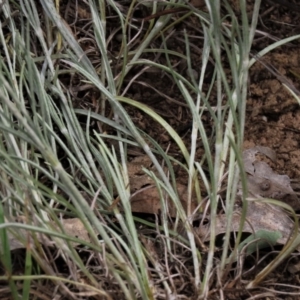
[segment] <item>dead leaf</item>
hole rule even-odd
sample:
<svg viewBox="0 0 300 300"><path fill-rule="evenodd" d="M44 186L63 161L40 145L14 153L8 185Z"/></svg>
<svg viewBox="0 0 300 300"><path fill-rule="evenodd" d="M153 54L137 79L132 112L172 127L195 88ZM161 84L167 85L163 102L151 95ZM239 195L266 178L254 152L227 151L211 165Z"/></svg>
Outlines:
<svg viewBox="0 0 300 300"><path fill-rule="evenodd" d="M65 234L71 237L80 239L86 242L90 242L90 239L88 233L83 224L79 218L74 218L70 219L65 219L61 220L61 225L64 230ZM25 248L28 241L25 241L25 245L19 241L18 235L24 237L30 236L29 240L32 247L34 247L34 240L30 231L23 229L14 227L14 229L8 228L7 233L10 249L11 251L17 249L21 249ZM53 247L55 244L47 235L36 232L35 235L36 240L44 246ZM26 221L24 217L18 217L16 220L17 223L21 223L26 224ZM59 232L63 232L59 228L56 223L53 222L53 227ZM74 247L80 244L80 243L71 242ZM0 239L0 250L2 246L2 241ZM16 232L16 234L13 233Z"/></svg>
<svg viewBox="0 0 300 300"><path fill-rule="evenodd" d="M162 210L160 197L156 187L153 181L143 170L144 167L150 170L156 175L158 175L157 171L152 166L152 162L147 155L137 157L128 164L128 172L130 180L130 189L132 194L131 201L131 206L132 212L141 213L145 213L156 214ZM187 203L188 199L187 186L177 183L177 191L181 202L185 210L187 209ZM171 199L166 196L166 204L168 208L169 214L172 217L176 217L176 209ZM198 204L194 197L192 197L191 210L195 210ZM166 173L167 171L166 167L165 169Z"/></svg>
<svg viewBox="0 0 300 300"><path fill-rule="evenodd" d="M59 221L61 221L61 225L64 230L65 234L69 236L77 238L86 242L91 242L89 235L81 220L78 218L72 218L68 219L63 219ZM76 243L72 242L73 246L75 246L79 244L80 243ZM57 227L56 224L55 227ZM60 229L59 232L61 231Z"/></svg>
<svg viewBox="0 0 300 300"><path fill-rule="evenodd" d="M271 198L283 201L295 209L299 209L300 207L298 198L291 186L290 178L286 175L280 175L274 172L270 166L266 162L257 160L256 155L258 152L263 154L275 162L276 158L275 152L269 148L259 146L243 151L243 157L244 165L247 176L248 196L253 198ZM246 217L246 221L241 232L247 232L253 234L260 232L270 232L270 234L277 237L277 244L286 244L294 227L294 223L283 209L277 206L256 200L258 201L248 201L248 207ZM225 233L227 224L227 216L224 214L217 216L215 231L217 235ZM238 232L241 222L241 209L239 208L234 212L231 224L231 232ZM204 242L210 240L210 226L209 224L196 229L196 232ZM296 249L300 252L300 246ZM239 190L239 195L242 193Z"/></svg>
<svg viewBox="0 0 300 300"><path fill-rule="evenodd" d="M278 232L282 235L277 241L277 243L282 244L286 244L290 236L292 230L294 226L294 223L284 211L280 208L276 206L262 202L256 201L249 201L248 206L246 221L243 228L242 232L254 233L263 230L273 232ZM216 235L225 233L227 224L227 216L224 214L217 216L217 219L215 229ZM196 234L198 234L203 241L208 241L210 238L210 223L201 227L195 229ZM231 231L236 233L239 229L241 221L241 210L237 210L234 214L232 219L231 226ZM300 247L298 247L298 252L300 249Z"/></svg>
<svg viewBox="0 0 300 300"><path fill-rule="evenodd" d="M245 170L247 174L247 180L248 190L249 196L258 197L271 198L279 200L284 200L285 203L289 204L292 208L296 210L300 209L300 202L296 194L292 188L290 178L286 175L280 175L274 172L270 166L266 162L257 160L255 155L259 152L263 154L268 157L275 162L276 160L276 155L274 151L267 147L258 146L247 150L243 151L243 158Z"/></svg>
<svg viewBox="0 0 300 300"><path fill-rule="evenodd" d="M138 192L132 196L131 201L131 208L133 212L143 213L158 214L162 209L160 197L156 186L151 186L148 188L142 189L141 192ZM187 210L187 201L188 197L187 191L187 187L181 184L177 184L177 191L182 204L184 209ZM172 217L176 217L176 208L173 203L172 200L166 197L166 204L168 208L169 214ZM196 210L197 204L194 196L194 200L192 200L191 207L192 211Z"/></svg>

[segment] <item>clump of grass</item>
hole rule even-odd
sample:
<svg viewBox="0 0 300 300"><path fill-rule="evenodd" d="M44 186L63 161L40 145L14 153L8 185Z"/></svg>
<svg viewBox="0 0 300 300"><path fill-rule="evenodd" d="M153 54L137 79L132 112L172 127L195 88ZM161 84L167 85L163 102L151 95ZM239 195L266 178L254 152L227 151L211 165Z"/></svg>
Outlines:
<svg viewBox="0 0 300 300"><path fill-rule="evenodd" d="M63 296L77 299L80 292L109 299L121 298L128 299L170 299L182 294L207 298L211 288L211 278L223 278L227 273L231 230L230 226L239 179L243 184L242 210L245 221L247 205L247 185L241 155L244 133L248 72L251 61L250 51L258 17L260 1L255 1L251 21L248 17L245 0L240 1L241 24L229 5L225 3L227 14L224 18L220 13L220 1L206 1L207 12L192 9L203 30L202 59L198 70L199 80L195 80L191 60L191 46L188 33L184 33L186 47L184 55L167 48L167 32L174 24L169 14L147 25L141 23L140 28L130 20L137 1L133 1L126 15L119 3L112 1L88 2L92 25L89 32L100 54L100 69L96 68L83 49L72 30L60 16L61 12L54 2L41 0L41 7L29 0L24 0L19 3L5 2L2 6L5 23L0 30L1 50L0 94L1 102L0 120L1 134L1 201L0 208L1 260L4 271L0 279L7 280L13 299L31 299L31 286L36 286L36 291L41 292L39 285L51 282ZM148 107L120 94L126 85L125 80L135 66L154 67L162 70L170 76L180 91L193 118L190 148L186 146L184 141L164 119ZM127 148L129 144L138 145L153 162L157 175L148 171L160 192L162 204L166 193L176 207L177 215L175 220L170 220L166 206L162 206L161 222L148 222L137 217L131 211L129 179L127 163ZM171 158L154 140L150 145L148 136L136 127L125 108L125 104L140 110L164 127L180 151L188 176L188 209L184 210L176 189L176 176L172 170ZM192 224L194 213L191 209L193 190L200 186L205 186L210 223L210 241L206 252L197 246ZM62 79L77 75L79 80L98 90L100 95L95 111L84 109L74 109L71 94ZM220 198L220 189L226 184L225 212L229 217L219 262L215 263L215 226ZM106 8L117 16L122 39L121 50L113 59L107 49L108 40ZM12 236L26 249L22 276L15 275L12 257ZM63 225L63 218L78 218L90 240L68 234ZM189 76L185 79L172 65L171 56L183 57L187 62ZM118 143L118 150L106 144L108 133L89 129L93 122L110 129ZM127 34L133 27L141 35L143 25L147 30L139 44L134 44L134 36L130 41ZM205 90L204 81L209 61L213 59L214 71L209 88ZM151 51L160 53L165 59L165 65L142 56ZM205 112L209 113L213 125L212 135L208 135L202 117ZM205 154L201 161L196 160L197 141L201 137ZM221 58L221 51L226 53L231 75L230 85ZM184 283L187 275L191 292L176 285L172 272ZM169 167L171 180L167 175L157 159L156 153L161 154ZM137 224L147 227L156 238L139 231ZM74 249L74 242L82 244L87 257ZM155 50L149 46L158 37L161 41L161 48ZM68 269L60 270L56 262L56 253ZM233 252L237 250L242 234L242 229L237 235ZM179 225L184 227L186 239L178 236ZM196 196L201 207L203 191L198 189ZM114 73L114 61L121 62L119 72ZM155 11L160 3L145 3ZM170 272L170 263L182 269ZM164 254L157 253L156 240ZM173 5L175 1L165 1L164 6ZM19 10L19 18L14 17L13 10ZM192 256L187 268L183 262ZM106 113L112 111L113 119ZM211 102L213 91L216 98ZM84 125L79 121L84 117Z"/></svg>

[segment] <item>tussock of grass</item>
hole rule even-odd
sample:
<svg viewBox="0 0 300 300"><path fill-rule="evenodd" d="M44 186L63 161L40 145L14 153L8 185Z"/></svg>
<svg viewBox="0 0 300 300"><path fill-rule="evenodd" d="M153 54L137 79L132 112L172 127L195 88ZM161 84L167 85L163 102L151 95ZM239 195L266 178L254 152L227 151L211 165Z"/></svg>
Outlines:
<svg viewBox="0 0 300 300"><path fill-rule="evenodd" d="M244 131L248 75L249 68L255 61L250 52L259 13L260 1L255 1L251 20L247 16L246 1L240 0L240 17L236 16L229 4L225 3L227 14L224 18L220 11L220 1L206 1L207 11L193 10L194 20L201 24L201 45L191 44L188 32L184 32L185 54L168 48L168 40L174 33L173 26L189 17L191 12L176 21L169 14L147 23L135 21L135 10L150 7L154 13L160 5L189 7L182 1L149 2L133 1L128 8L120 1L89 1L70 10L75 22L72 26L63 20L64 10L53 1L40 1L22 0L20 4L10 1L3 2L0 32L1 49L0 69L1 187L0 222L1 280L9 285L8 295L14 299L42 298L42 294L51 299L56 292L68 299L153 299L206 298L215 288L222 292L224 276L229 274L228 256L237 251L243 232L238 232L232 250L230 222L234 208L239 179L243 184L242 211L244 223L247 206L247 186L241 155ZM123 94L129 89L128 80L136 67L152 67L165 73L179 90L193 119L190 145L155 111ZM138 146L152 161L156 172L147 171L157 188L163 204L166 194L177 210L176 218L169 218L167 206L162 204L161 215L148 220L131 212L127 151L130 145ZM139 110L164 128L184 161L176 159L135 125L125 106ZM200 208L207 198L207 207L198 210L210 219L210 243L204 246L193 232L194 213L190 205L195 192ZM226 191L225 211L229 220L220 253L216 252L215 224L221 200L220 191L223 187ZM183 166L187 174L188 208L184 210L176 189L177 180L172 165L174 161ZM99 94L95 102L76 107L74 101L75 81L83 91L86 86ZM79 218L90 241L66 233L63 224L65 218ZM201 47L201 64L197 70L192 69L191 47ZM183 76L173 65L172 57L179 57L187 61L187 77ZM14 258L19 255L11 250L13 237L24 246L21 262L15 263ZM76 13L81 14L80 8L86 10L86 19L79 20L85 25L75 34ZM203 84L210 60L213 64L213 76L208 88ZM119 51L111 52L109 46L118 33L122 40ZM231 81L229 85L220 53L224 52L230 69ZM299 36L275 43L261 52L260 56ZM208 133L202 117L207 112L212 122L212 133ZM199 138L205 151L202 160L198 162L196 155ZM289 254L298 242L298 237L284 251L277 261ZM158 158L159 154L164 160L171 173L166 174ZM110 19L116 20L114 31L108 30ZM154 62L146 55L153 52L157 55ZM152 41L159 41L160 47L153 49ZM110 146L112 138L117 140L117 147ZM74 248L73 242L80 243L80 250ZM93 57L91 51L97 51L97 58ZM85 48L85 42L95 49ZM48 239L47 244L40 235Z"/></svg>

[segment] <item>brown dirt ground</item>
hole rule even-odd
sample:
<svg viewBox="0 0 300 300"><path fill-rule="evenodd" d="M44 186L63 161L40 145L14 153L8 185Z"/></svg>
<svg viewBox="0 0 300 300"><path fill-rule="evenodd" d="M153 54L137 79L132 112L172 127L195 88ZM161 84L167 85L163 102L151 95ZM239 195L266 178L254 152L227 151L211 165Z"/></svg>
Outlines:
<svg viewBox="0 0 300 300"><path fill-rule="evenodd" d="M277 49L265 56L251 68L250 73L244 148L248 148L257 145L267 146L275 150L278 156L277 171L283 174L287 174L291 178L298 178L300 170L299 130L300 114L299 106L294 97L282 84L290 82L294 88L296 93L300 95L300 70L299 41L295 41ZM141 73L129 87L125 96L146 104L163 117L181 136L185 136L186 145L190 144L190 134L189 130L192 117L179 90L175 85L173 80L167 73L152 69ZM266 1L262 1L261 16L257 29L266 32L267 36L257 35L253 44L252 51L256 53L276 40L300 33L299 23L300 19L300 13L280 5L273 5ZM168 48L184 54L185 49L183 29L187 30L191 44L191 59L193 69L198 70L201 63L201 42L198 36L203 36L196 18L190 18L179 24L174 28L175 32L167 41ZM147 133L166 149L172 142L163 129L153 123L153 121L142 113L130 107L129 112L136 125ZM172 63L184 77L188 77L186 63L173 58ZM142 68L138 67L131 70L125 81L125 86ZM165 63L164 57L153 54L144 57L161 63ZM203 119L209 134L211 121L208 115L204 114ZM208 67L205 81L208 87L212 75ZM110 48L113 53L120 45L116 42L112 42ZM161 47L161 40L157 39L153 42L152 47ZM176 156L177 152L176 146L171 144L170 153ZM198 158L202 156L201 141L199 141ZM145 11L137 11L137 16L145 16ZM250 11L252 1L248 1Z"/></svg>
<svg viewBox="0 0 300 300"><path fill-rule="evenodd" d="M256 62L250 70L250 75L247 108L244 148L248 148L257 145L267 146L275 150L278 156L278 171L294 178L299 178L300 166L299 134L300 110L295 98L284 88L283 83L290 83L294 88L296 94L300 94L300 70L299 41L296 40L271 52ZM126 88L125 96L146 104L159 114L182 136L186 136L185 141L189 146L190 138L189 131L192 117L180 92L169 75L159 70L151 69L143 72L141 67L134 67L125 79L123 90ZM256 34L252 49L254 54L279 39L300 33L300 12L281 5L274 5L269 1L262 1L262 6L260 11L261 17L257 29L267 33L266 35ZM202 51L200 38L203 34L196 18L190 17L174 27L174 33L167 40L168 49L185 54L185 44L183 40L183 29L187 30L191 45L191 60L193 69L198 70L201 63L201 55ZM139 111L128 107L132 119L138 127L146 132L165 148L172 142L163 129L154 124L152 120ZM68 83L73 96L75 107L90 107L96 109L97 92L89 87L79 87L80 81L75 75ZM78 18L74 24L74 7L69 5L67 10L62 9L65 13L64 18L69 23L79 39L88 31L89 26L84 33L82 29L87 19L91 17L87 7L82 2L78 8ZM89 49L89 57L96 66L99 61L99 53L95 45L88 40L84 40L80 42L83 49ZM175 58L170 59L178 72L187 77L187 64ZM107 49L112 54L117 54L120 48L120 40L116 37L111 39ZM108 35L113 34L116 27L116 17L112 11L107 12L112 14L108 19ZM152 54L144 54L145 58L162 63L167 63L162 55ZM149 15L148 11L139 7L133 15L138 19ZM212 74L212 66L207 68L205 81L208 87ZM211 120L204 113L203 119L209 133ZM159 38L152 42L151 47L162 47L162 42ZM170 153L176 156L177 151L176 146L171 145ZM126 11L129 1L120 1ZM115 73L119 72L118 62L116 62ZM253 0L248 0L250 12ZM139 76L131 83L132 78L140 72ZM132 30L128 35L133 36L136 32ZM199 158L203 152L199 146ZM230 74L228 76L230 82Z"/></svg>

